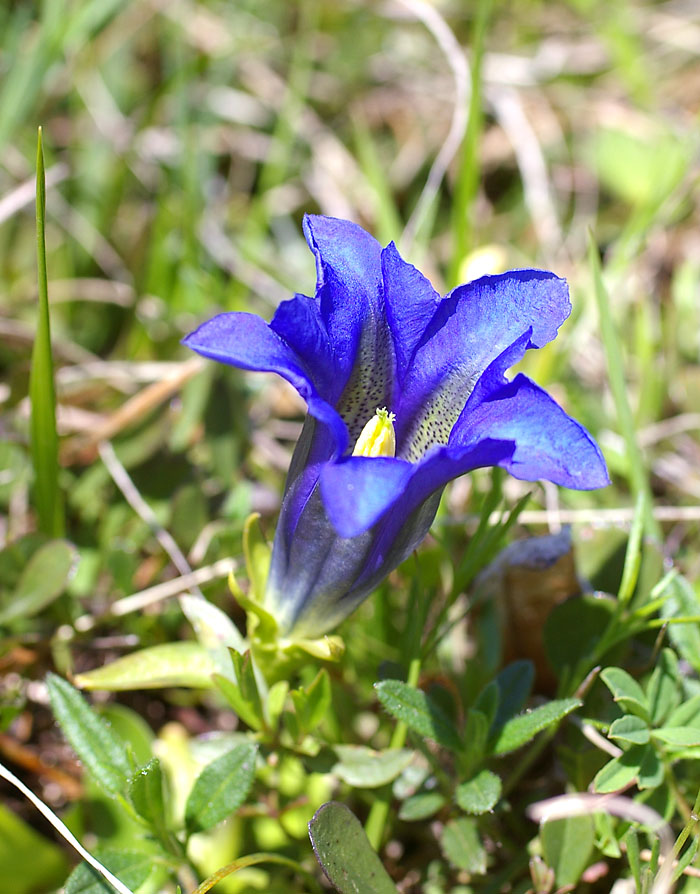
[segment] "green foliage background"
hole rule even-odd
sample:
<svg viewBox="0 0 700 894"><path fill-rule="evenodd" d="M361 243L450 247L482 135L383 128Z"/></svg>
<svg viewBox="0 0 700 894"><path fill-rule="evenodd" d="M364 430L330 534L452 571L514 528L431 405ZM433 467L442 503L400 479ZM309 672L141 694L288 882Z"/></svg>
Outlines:
<svg viewBox="0 0 700 894"><path fill-rule="evenodd" d="M362 820L391 877L405 892L608 889L619 876L648 891L658 855L644 832L600 813L541 834L525 813L532 802L567 791L629 789L668 820L688 864L694 859L692 810L700 785L699 692L700 310L699 194L700 16L693 3L506 0L374 3L364 0L177 0L15 0L0 5L0 756L86 842L95 843L140 892L187 890L230 861L265 852L277 861L245 868L221 882L220 891L316 891L319 876L305 825L324 801L341 800ZM600 493L567 493L480 473L452 485L424 548L341 628L346 654L333 664L307 654L286 681L261 692L245 660L220 655L178 600L164 595L134 612L118 601L194 569L214 569L199 583L205 596L244 632L246 616L226 587L229 558L247 589L242 546L245 521L255 511L271 537L284 477L304 409L297 397L275 379L215 367L187 355L179 340L200 321L220 310L250 310L269 318L281 299L313 289L314 269L299 226L306 211L352 218L400 250L442 290L482 272L537 265L568 277L574 312L555 342L525 361L524 368L595 434L609 463L614 484ZM497 598L477 574L507 541L556 530L571 521L577 568L589 594L526 620L519 572L500 572ZM76 857L9 784L2 783L0 873L6 894L52 891L63 883ZM94 736L86 742L61 719L69 749L48 708L46 672L72 677L154 646L146 666L128 666L116 696L95 695ZM46 170L46 250L60 466L54 466L46 333L40 310L34 194L37 131L42 126ZM208 814L206 786L234 780ZM581 724L613 744L609 754L581 733ZM518 506L519 516L494 526L491 513ZM118 737L112 761L103 754L104 728ZM121 467L131 476L130 503L114 475ZM214 670L231 685L211 689ZM682 890L694 892L698 881L687 874ZM342 812L331 820L355 828Z"/></svg>

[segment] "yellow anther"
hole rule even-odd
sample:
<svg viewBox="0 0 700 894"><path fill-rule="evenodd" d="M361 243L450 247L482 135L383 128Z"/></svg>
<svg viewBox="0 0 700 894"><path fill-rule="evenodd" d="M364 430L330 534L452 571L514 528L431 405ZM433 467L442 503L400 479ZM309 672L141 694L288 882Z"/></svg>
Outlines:
<svg viewBox="0 0 700 894"><path fill-rule="evenodd" d="M377 409L376 413L364 427L358 439L353 452L353 456L378 457L394 457L396 448L393 422L396 414L388 412L386 408Z"/></svg>

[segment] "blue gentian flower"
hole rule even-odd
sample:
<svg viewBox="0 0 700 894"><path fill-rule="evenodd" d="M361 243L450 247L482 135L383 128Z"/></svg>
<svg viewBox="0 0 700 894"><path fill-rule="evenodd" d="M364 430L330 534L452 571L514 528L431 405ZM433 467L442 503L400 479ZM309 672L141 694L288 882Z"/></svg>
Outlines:
<svg viewBox="0 0 700 894"><path fill-rule="evenodd" d="M442 491L449 480L478 467L500 466L523 480L545 479L573 489L593 489L609 483L602 454L589 433L528 377L520 374L510 381L504 375L530 349L550 342L570 312L567 282L551 273L530 268L487 276L458 287L441 299L424 275L401 258L393 242L384 248L358 225L332 217L306 216L303 231L316 259L317 283L314 298L299 294L279 306L270 324L250 313L222 313L202 325L183 342L204 356L245 369L275 372L292 384L307 403L308 414L290 465L263 606L276 618L281 636L318 637L342 621L424 538L435 516Z"/></svg>

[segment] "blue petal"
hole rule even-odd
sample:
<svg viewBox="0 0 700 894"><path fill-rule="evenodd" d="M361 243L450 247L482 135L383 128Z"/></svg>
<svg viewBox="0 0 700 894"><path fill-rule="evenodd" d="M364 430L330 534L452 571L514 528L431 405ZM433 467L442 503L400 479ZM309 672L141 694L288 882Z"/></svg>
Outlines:
<svg viewBox="0 0 700 894"><path fill-rule="evenodd" d="M531 329L528 346L540 347L555 337L558 328L571 311L566 282L550 273L536 270L521 270L481 278L456 289L441 301L416 348L411 367L406 377L400 402L396 409L398 456L415 461L434 443L446 443L468 397L482 373L496 357Z"/></svg>
<svg viewBox="0 0 700 894"><path fill-rule="evenodd" d="M315 300L303 295L296 294L294 298L280 303L271 322L270 326L295 352L310 372L316 387L319 392L328 403L334 404L337 399L338 360L331 347L325 325Z"/></svg>
<svg viewBox="0 0 700 894"><path fill-rule="evenodd" d="M569 416L546 392L521 373L511 382L506 382L497 369L488 371L478 389L474 393L453 433L451 444L475 444L485 438L512 440L515 444L513 455L498 462L515 477L529 481L544 479L573 489L595 489L609 484L605 461L596 443L583 426Z"/></svg>
<svg viewBox="0 0 700 894"><path fill-rule="evenodd" d="M328 217L305 216L304 231L309 245L316 255L317 279L316 298L335 360L334 376L337 398L334 404L348 427L351 444L355 441L365 424L378 407L392 404L394 369L393 347L385 316L381 277L381 249L377 241L356 224Z"/></svg>
<svg viewBox="0 0 700 894"><path fill-rule="evenodd" d="M510 441L484 440L477 444L445 446L434 449L417 465L391 458L353 457L324 466L320 477L322 498L329 517L338 533L344 537L355 537L378 523L376 534L381 541L389 541L421 503L455 477L480 467L497 464L507 459L513 452L515 445Z"/></svg>
<svg viewBox="0 0 700 894"><path fill-rule="evenodd" d="M330 428L336 445L335 454L341 454L346 450L348 434L342 419L337 412L319 392L313 373L307 364L280 335L258 316L247 313L223 313L204 323L184 339L183 343L205 357L248 370L275 372L288 381L307 402L309 413Z"/></svg>
<svg viewBox="0 0 700 894"><path fill-rule="evenodd" d="M416 348L422 337L440 302L440 297L426 277L410 264L403 260L392 241L382 252L382 267L387 320L392 333L396 357L398 382L402 384Z"/></svg>
<svg viewBox="0 0 700 894"><path fill-rule="evenodd" d="M386 457L350 457L335 464L327 464L322 471L320 478L321 493L328 516L341 537L353 537L371 528L390 506L400 498L403 493L415 467L404 461Z"/></svg>

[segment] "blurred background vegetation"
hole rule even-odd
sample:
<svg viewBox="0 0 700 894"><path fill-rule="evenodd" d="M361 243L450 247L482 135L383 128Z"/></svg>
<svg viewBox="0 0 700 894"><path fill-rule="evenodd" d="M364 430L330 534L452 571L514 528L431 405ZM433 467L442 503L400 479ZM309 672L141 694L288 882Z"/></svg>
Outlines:
<svg viewBox="0 0 700 894"><path fill-rule="evenodd" d="M47 0L41 3L8 0L0 5L0 412L0 753L51 806L64 809L81 789L75 765L52 725L42 680L49 668L64 674L93 668L135 648L190 637L178 604L165 598L119 616L114 602L181 573L162 544L167 531L193 569L240 557L243 521L258 510L270 535L304 406L276 379L218 368L187 355L179 340L199 322L220 310L247 309L269 318L284 297L314 290L314 265L301 235L301 215L313 211L356 220L423 269L440 291L479 274L520 266L546 267L570 280L574 312L555 343L526 360L527 370L600 440L614 483L601 493L571 493L506 481L508 503L533 490L518 532L538 533L573 520L581 567L600 587L627 532L641 467L648 473L661 540L659 563L671 557L693 581L698 579L700 502L700 10L694 0L556 0L408 0L374 3L367 0ZM46 238L66 535L72 547L44 554L35 519L28 438L30 361L38 320L34 188L37 125L43 126L47 176ZM190 692L134 693L111 707L114 719L148 741L169 720L184 736L231 726L230 712ZM65 874L66 860L43 827L36 843L31 810L5 787L4 834L17 843L0 854L0 878L25 854L47 848L43 877L12 889L21 894L47 889ZM461 554L491 478L486 474L459 481L448 491L437 530ZM378 665L391 639L391 612L368 604L354 623L350 653ZM601 256L615 330L604 345L588 252L589 231ZM624 371L637 451L632 450L607 379L610 365ZM240 621L220 567L202 584L206 594ZM107 835L87 796L72 810L75 827ZM133 506L140 495L156 519ZM132 484L114 481L125 468Z"/></svg>

